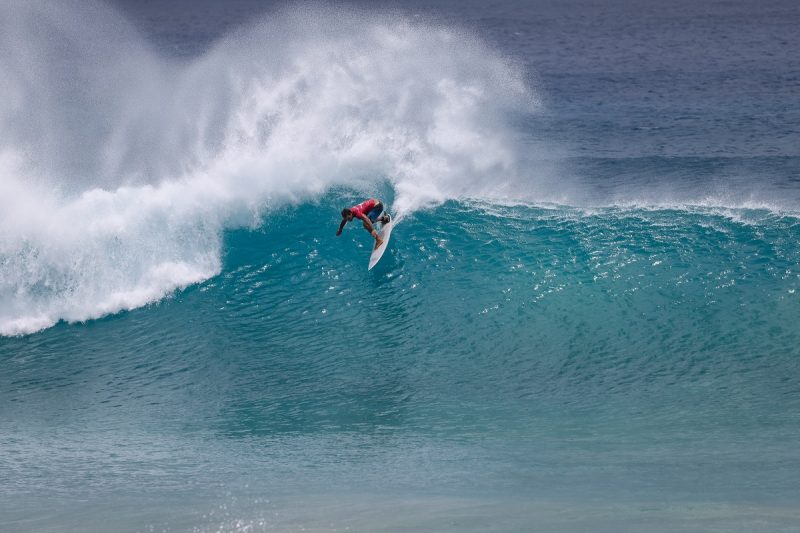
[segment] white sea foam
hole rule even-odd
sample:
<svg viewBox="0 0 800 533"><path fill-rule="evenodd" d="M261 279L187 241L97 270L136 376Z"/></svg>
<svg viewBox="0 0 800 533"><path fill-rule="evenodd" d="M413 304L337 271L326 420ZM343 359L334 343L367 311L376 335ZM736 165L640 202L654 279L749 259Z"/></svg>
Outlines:
<svg viewBox="0 0 800 533"><path fill-rule="evenodd" d="M149 303L179 288L215 275L220 269L220 234L225 228L251 224L273 208L313 199L336 185L370 191L378 181L389 181L395 192L394 211L400 216L453 197L504 197L528 183L521 170L520 151L507 124L508 114L534 113L538 104L519 69L468 33L393 16L374 16L317 6L291 9L228 36L202 56L185 61L162 57L117 13L104 4L33 1L0 5L0 288L0 335L34 332L62 320L81 321Z"/></svg>

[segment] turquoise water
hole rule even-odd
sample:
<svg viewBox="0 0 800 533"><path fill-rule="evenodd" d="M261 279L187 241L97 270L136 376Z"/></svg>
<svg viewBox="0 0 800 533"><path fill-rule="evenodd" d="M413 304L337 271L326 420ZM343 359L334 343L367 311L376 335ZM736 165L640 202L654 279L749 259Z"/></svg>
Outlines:
<svg viewBox="0 0 800 533"><path fill-rule="evenodd" d="M692 530L704 522L724 529L789 530L797 523L798 355L798 218L761 211L602 209L594 211L451 202L401 221L381 264L367 273L368 234L356 227L335 238L336 208L357 196L342 193L272 218L256 229L225 233L222 274L144 308L78 325L61 324L37 335L3 340L2 404L5 529L81 528L142 530L149 525L179 529L318 528L508 530L540 522L553 528ZM36 510L46 500L50 512Z"/></svg>
<svg viewBox="0 0 800 533"><path fill-rule="evenodd" d="M714 6L572 2L556 5L449 3L347 7L278 7L237 0L224 9L214 3L30 3L0 5L0 398L0 531L796 531L800 525L800 266L800 162L795 95L800 64L792 47L800 14L792 3L768 2L757 13L743 1ZM372 238L356 223L336 238L341 209L371 196L383 199L397 221L388 250L375 269L366 271Z"/></svg>

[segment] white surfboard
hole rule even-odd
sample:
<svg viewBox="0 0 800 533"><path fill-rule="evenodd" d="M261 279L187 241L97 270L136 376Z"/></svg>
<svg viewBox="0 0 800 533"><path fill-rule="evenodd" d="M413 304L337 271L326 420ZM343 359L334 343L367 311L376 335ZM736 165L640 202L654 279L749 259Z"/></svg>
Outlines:
<svg viewBox="0 0 800 533"><path fill-rule="evenodd" d="M379 235L383 242L378 248L374 248L370 257L368 270L371 270L379 261L383 255L387 247L393 226L394 220L392 219L387 223L382 225Z"/></svg>

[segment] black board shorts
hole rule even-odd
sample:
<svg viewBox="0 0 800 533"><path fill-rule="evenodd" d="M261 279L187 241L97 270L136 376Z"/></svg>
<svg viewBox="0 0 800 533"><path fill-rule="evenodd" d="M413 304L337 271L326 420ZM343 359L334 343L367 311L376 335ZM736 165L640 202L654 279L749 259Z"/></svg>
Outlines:
<svg viewBox="0 0 800 533"><path fill-rule="evenodd" d="M366 215L370 220L373 223L377 222L378 218L379 218L383 211L383 204L379 202L369 211Z"/></svg>

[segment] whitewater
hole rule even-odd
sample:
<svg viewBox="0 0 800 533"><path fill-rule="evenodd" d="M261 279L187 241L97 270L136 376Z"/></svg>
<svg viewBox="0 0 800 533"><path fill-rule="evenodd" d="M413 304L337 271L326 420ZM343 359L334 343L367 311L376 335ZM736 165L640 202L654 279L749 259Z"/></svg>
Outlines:
<svg viewBox="0 0 800 533"><path fill-rule="evenodd" d="M267 213L315 200L335 187L356 190L364 197L389 186L398 218L451 199L478 199L529 203L596 204L558 160L559 147L552 142L524 137L516 125L520 120L536 121L543 107L524 70L465 31L392 16L326 8L287 9L238 30L199 57L184 61L160 56L119 13L101 4L72 5L37 2L4 5L2 122L5 133L0 158L2 197L2 275L0 334L29 334L64 320L74 323L141 306L220 273L221 234L232 227L257 227ZM664 196L657 190L602 199L600 205L693 205L777 209L794 213L796 207L772 195L765 200L752 192L732 193L725 190ZM89 15L96 22L88 33L83 22Z"/></svg>
<svg viewBox="0 0 800 533"><path fill-rule="evenodd" d="M792 531L798 529L800 416L800 147L796 101L798 9L791 2L769 0L756 14L745 1L719 5L606 2L527 6L512 2L437 2L267 5L254 1L164 3L36 0L0 4L0 480L0 529L12 531L530 531ZM354 223L336 238L341 209L372 196L384 200L397 224L382 262L367 272L372 237Z"/></svg>
<svg viewBox="0 0 800 533"><path fill-rule="evenodd" d="M368 194L385 181L397 192L393 208L400 219L418 208L453 198L502 196L523 177L505 113L536 111L536 98L513 66L469 35L397 18L361 15L319 8L311 15L290 10L239 31L199 58L179 63L158 57L119 16L99 4L70 8L46 2L4 7L3 60L4 95L1 118L7 135L2 146L3 275L1 332L6 335L34 332L62 320L81 321L140 306L220 272L220 232L243 225L256 225L266 212L313 200L334 187L348 187ZM81 20L100 11L98 27L87 34Z"/></svg>

